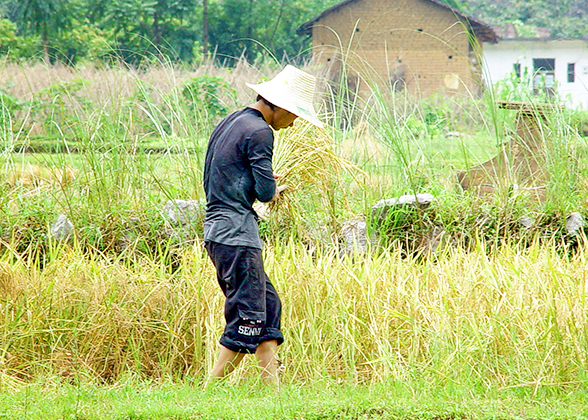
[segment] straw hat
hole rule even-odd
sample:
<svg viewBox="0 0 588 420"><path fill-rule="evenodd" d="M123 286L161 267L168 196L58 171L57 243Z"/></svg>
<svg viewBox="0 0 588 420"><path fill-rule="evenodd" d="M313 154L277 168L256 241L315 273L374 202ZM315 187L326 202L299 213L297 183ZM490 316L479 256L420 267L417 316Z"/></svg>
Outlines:
<svg viewBox="0 0 588 420"><path fill-rule="evenodd" d="M313 105L313 99L315 91L315 77L288 64L282 71L271 80L260 84L245 84L252 89L265 99L276 106L286 110L322 129L323 125L319 120Z"/></svg>

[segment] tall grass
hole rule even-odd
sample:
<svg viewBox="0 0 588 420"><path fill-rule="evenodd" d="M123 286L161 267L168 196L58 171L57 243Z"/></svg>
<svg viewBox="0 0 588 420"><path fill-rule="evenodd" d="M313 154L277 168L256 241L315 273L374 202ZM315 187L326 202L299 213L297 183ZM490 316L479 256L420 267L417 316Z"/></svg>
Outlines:
<svg viewBox="0 0 588 420"><path fill-rule="evenodd" d="M341 259L334 253L313 251L294 241L266 249L266 268L284 302L284 329L286 340L279 354L286 366L284 381L293 382L331 378L359 383L394 379L409 382L453 386L474 386L477 390L522 387L535 391L544 386L573 388L585 386L588 348L586 316L586 256L583 251L573 258L561 257L549 247L537 245L522 253L506 247L491 257L482 252L447 251L436 263L403 258L397 251ZM29 263L27 256L4 252L1 263L2 311L2 371L6 376L24 379L55 374L70 378L111 381L128 374L152 378L202 378L209 370L217 352L217 339L222 330L222 297L214 281L213 269L200 245L185 248L174 275L160 260L140 259L130 266L123 259L107 260L97 253L85 254L66 248L52 248L52 257L42 270ZM241 367L234 380L256 374L255 363Z"/></svg>

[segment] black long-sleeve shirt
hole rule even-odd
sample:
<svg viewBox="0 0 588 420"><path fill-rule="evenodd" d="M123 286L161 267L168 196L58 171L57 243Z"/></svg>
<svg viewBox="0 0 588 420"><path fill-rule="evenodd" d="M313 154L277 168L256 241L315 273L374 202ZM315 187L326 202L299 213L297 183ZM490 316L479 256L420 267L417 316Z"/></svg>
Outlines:
<svg viewBox="0 0 588 420"><path fill-rule="evenodd" d="M256 199L263 202L268 202L274 197L276 186L272 168L274 134L259 111L251 108L246 108L229 115L216 126L209 140L204 169L204 187L207 201L204 225L204 240L232 246L247 246L262 249L257 221L257 215L252 206Z"/></svg>

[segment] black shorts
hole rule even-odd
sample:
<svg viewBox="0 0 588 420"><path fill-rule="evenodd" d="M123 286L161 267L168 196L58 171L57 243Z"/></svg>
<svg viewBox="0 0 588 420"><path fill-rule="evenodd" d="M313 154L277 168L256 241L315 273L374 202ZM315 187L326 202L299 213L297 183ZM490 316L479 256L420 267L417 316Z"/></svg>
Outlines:
<svg viewBox="0 0 588 420"><path fill-rule="evenodd" d="M225 305L225 314L226 325L220 340L221 345L233 351L241 353L254 353L261 342L276 340L280 345L284 340L280 329L281 323L281 303L276 291L263 269L261 250L255 248L239 246L230 246L213 242L206 242L205 247L216 269L218 282L226 298Z"/></svg>

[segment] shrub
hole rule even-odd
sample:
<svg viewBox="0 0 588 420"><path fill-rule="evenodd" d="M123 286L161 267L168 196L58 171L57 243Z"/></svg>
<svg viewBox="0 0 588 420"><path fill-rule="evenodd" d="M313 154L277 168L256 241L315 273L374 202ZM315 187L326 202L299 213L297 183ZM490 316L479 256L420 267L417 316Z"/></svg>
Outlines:
<svg viewBox="0 0 588 420"><path fill-rule="evenodd" d="M233 105L236 103L236 92L232 86L225 80L218 76L205 75L187 80L182 89L182 94L192 112L199 116L203 114L210 123L212 123L219 118L225 116Z"/></svg>

